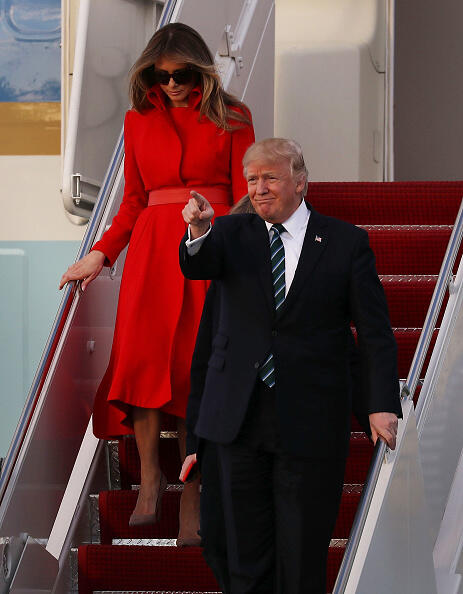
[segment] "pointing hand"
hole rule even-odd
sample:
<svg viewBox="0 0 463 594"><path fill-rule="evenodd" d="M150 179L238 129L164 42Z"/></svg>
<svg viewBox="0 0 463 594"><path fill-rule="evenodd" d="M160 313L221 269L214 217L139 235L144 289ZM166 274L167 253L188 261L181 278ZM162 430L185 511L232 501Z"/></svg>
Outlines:
<svg viewBox="0 0 463 594"><path fill-rule="evenodd" d="M195 239L205 234L209 228L210 223L214 215L214 211L212 207L205 197L194 191L190 191L191 197L182 212L184 220L190 227L190 235L191 239Z"/></svg>

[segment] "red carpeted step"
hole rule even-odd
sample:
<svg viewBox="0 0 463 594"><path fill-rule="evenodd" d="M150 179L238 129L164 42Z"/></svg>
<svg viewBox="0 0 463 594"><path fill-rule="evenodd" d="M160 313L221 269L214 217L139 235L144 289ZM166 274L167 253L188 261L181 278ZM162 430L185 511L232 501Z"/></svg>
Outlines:
<svg viewBox="0 0 463 594"><path fill-rule="evenodd" d="M89 545L79 547L78 556L79 578L79 594L90 594L95 590L129 590L210 591L217 591L217 584L211 571L203 560L201 550L197 547L179 549L175 547L165 546L130 546Z"/></svg>
<svg viewBox="0 0 463 594"><path fill-rule="evenodd" d="M345 483L362 483L368 468L369 458L371 456L372 446L367 436L363 433L353 433L350 444L350 454L348 458L345 479ZM136 447L135 440L131 438L127 438L121 441L120 450L122 450L124 457L124 469L125 481L122 480L122 464L121 467L121 481L122 489L129 489L133 485L140 484L140 475L138 454ZM169 468L168 459L163 458L164 452L172 454L173 447L176 446L176 440L161 440L161 442L173 442L168 444L169 450L166 445L166 450L161 451L161 463L165 473ZM179 461L176 473L171 471L170 474L174 476L174 481L178 477L179 465ZM354 456L358 458L358 462L353 460ZM169 483L172 481L168 478Z"/></svg>
<svg viewBox="0 0 463 594"><path fill-rule="evenodd" d="M178 514L180 495L180 491L167 491L163 497L162 506L162 513L160 522L155 525L132 528L127 525L136 502L138 492L133 490L129 491L100 491L99 498L100 528L101 544L111 544L114 539L176 539L178 532ZM361 485L345 485L343 492L340 510L332 538L348 538L349 533L361 493Z"/></svg>
<svg viewBox="0 0 463 594"><path fill-rule="evenodd" d="M117 538L134 539L148 539L163 538L172 539L177 538L178 530L178 515L181 490L169 490L165 492L162 501L161 520L152 526L129 527L128 523L131 514L135 506L138 494L137 490L100 491L99 498L100 532L101 544L111 544L113 539Z"/></svg>
<svg viewBox="0 0 463 594"><path fill-rule="evenodd" d="M399 377L402 379L406 379L408 375L418 342L421 333L421 329L394 329L394 335L396 339L398 348L398 359ZM422 370L420 377L424 377L437 337L439 330L435 330L433 334L426 358Z"/></svg>
<svg viewBox="0 0 463 594"><path fill-rule="evenodd" d="M380 278L383 285L388 303L391 325L398 328L420 328L423 326L435 286L438 278L434 276L398 276L384 276ZM443 314L441 312L437 324L439 325ZM443 306L444 308L448 299L447 293Z"/></svg>
<svg viewBox="0 0 463 594"><path fill-rule="evenodd" d="M120 440L118 448L119 456L119 463L122 489L130 489L132 485L140 484L140 463L135 439L130 436ZM160 455L161 467L166 476L169 483L179 483L178 478L181 466L177 439L174 438L160 439Z"/></svg>
<svg viewBox="0 0 463 594"><path fill-rule="evenodd" d="M376 228L366 227L370 238L370 244L375 254L377 271L379 275L435 275L439 273L451 233L451 229L447 227L436 227L432 228L410 227L394 229L390 227L382 227Z"/></svg>
<svg viewBox="0 0 463 594"><path fill-rule="evenodd" d="M202 558L201 549L196 547L179 549L173 547L90 545L80 546L78 552L79 594L91 594L96 590L141 590L194 591L198 592L217 591L218 587L212 573ZM327 586L329 592L333 588L345 548L342 542L330 547L327 566L328 581Z"/></svg>
<svg viewBox="0 0 463 594"><path fill-rule="evenodd" d="M360 499L362 487L361 485L346 485L345 483L343 490L341 504L332 537L334 539L348 539L352 525Z"/></svg>
<svg viewBox="0 0 463 594"><path fill-rule="evenodd" d="M373 447L372 443L364 433L352 433L350 443L349 455L347 459L344 480L344 484L363 484L365 480L373 451Z"/></svg>
<svg viewBox="0 0 463 594"><path fill-rule="evenodd" d="M430 225L454 223L463 194L463 182L405 182L379 183L371 182L331 183L310 182L308 190L307 199L320 213L342 219L355 224L389 224L398 225L415 224Z"/></svg>

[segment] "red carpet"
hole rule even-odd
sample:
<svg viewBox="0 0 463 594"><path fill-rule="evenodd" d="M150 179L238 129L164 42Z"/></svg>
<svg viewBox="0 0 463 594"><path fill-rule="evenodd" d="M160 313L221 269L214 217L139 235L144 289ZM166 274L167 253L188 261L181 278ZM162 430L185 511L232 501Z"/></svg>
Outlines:
<svg viewBox="0 0 463 594"><path fill-rule="evenodd" d="M438 275L452 230L447 227L431 227L427 228L413 227L407 227L398 231L393 228L367 228L370 239L370 244L375 254L378 274L383 275Z"/></svg>
<svg viewBox="0 0 463 594"><path fill-rule="evenodd" d="M398 346L399 375L403 379L407 376L450 235L463 193L463 182L403 182L397 183L309 183L308 200L321 213L344 219L367 229L389 306L391 321ZM111 545L112 540L120 538L173 539L177 536L179 491L167 491L163 500L162 520L157 526L129 529L128 520L138 493L129 489L140 480L139 461L134 438L119 441L119 455L122 490L101 492L99 498L101 545L88 545L79 547L79 594L89 594L95 590L120 590L215 591L217 586L198 549L180 549L168 546L129 546ZM341 507L332 539L347 539L352 524L373 449L354 418ZM170 483L176 483L180 466L176 439L161 439L161 465ZM344 550L344 541L330 548L328 564L328 592L333 587ZM175 421L167 419L163 426L164 430L175 430ZM420 393L418 385L415 401ZM437 330L431 344L437 339Z"/></svg>
<svg viewBox="0 0 463 594"><path fill-rule="evenodd" d="M217 585L211 572L203 560L200 549L194 547L179 549L175 547L88 545L79 548L79 594L89 594L96 590L147 590L212 591L217 590Z"/></svg>
<svg viewBox="0 0 463 594"><path fill-rule="evenodd" d="M113 539L117 538L144 539L173 539L177 537L178 531L178 514L180 495L180 491L166 492L162 500L162 516L160 522L152 526L132 527L128 525L130 516L135 506L138 494L138 490L117 490L100 492L99 497L100 535L102 544L111 544Z"/></svg>
<svg viewBox="0 0 463 594"><path fill-rule="evenodd" d="M140 483L140 468L138 454L134 438L127 438L119 441L119 461L121 473L121 487L124 489L131 489L132 485L136 485ZM181 466L178 446L176 439L161 439L160 444L160 453L161 467L168 480L169 484L178 482L178 478Z"/></svg>
<svg viewBox="0 0 463 594"><path fill-rule="evenodd" d="M394 330L395 337L398 345L398 357L399 377L405 380L410 368L417 344L421 333L421 329L415 330L409 329ZM427 368L427 367L435 342L437 338L438 330L435 330L431 341L430 348L428 351L423 368L422 376Z"/></svg>
<svg viewBox="0 0 463 594"><path fill-rule="evenodd" d="M463 182L401 182L379 183L372 182L324 183L315 182L309 183L307 198L314 208L323 214L336 217L355 224L366 225L442 225L454 223L463 194Z"/></svg>
<svg viewBox="0 0 463 594"><path fill-rule="evenodd" d="M178 510L180 495L180 491L166 492L162 502L162 517L160 522L151 526L137 527L129 527L128 523L130 515L135 507L138 491L134 490L120 490L100 492L99 497L100 530L101 544L112 544L113 539L176 539L178 531ZM360 485L354 489L346 487L343 493L339 518L332 538L348 538L350 528L360 496ZM370 445L366 445L364 455L364 465L358 460L354 467L349 469L349 476L363 479L371 453Z"/></svg>
<svg viewBox="0 0 463 594"><path fill-rule="evenodd" d="M382 281L388 303L391 324L393 328L421 328L424 322L432 295L435 288L437 277L433 276L383 276ZM445 297L444 307L447 301L447 296Z"/></svg>
<svg viewBox="0 0 463 594"><path fill-rule="evenodd" d="M91 594L95 590L145 590L195 592L217 591L217 585L213 576L202 557L200 549L196 548L177 549L174 547L136 546L86 545L79 547L78 553L79 575L79 594ZM328 562L328 588L332 590L344 551L344 547L330 547Z"/></svg>

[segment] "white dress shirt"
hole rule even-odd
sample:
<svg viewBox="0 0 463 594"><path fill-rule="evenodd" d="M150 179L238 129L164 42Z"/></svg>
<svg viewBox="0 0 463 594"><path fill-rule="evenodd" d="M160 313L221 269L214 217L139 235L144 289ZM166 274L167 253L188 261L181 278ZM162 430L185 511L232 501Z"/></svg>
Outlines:
<svg viewBox="0 0 463 594"><path fill-rule="evenodd" d="M295 274L302 248L307 227L310 215L310 211L303 199L301 204L287 220L282 223L286 230L281 234L281 238L285 252L285 296L287 295ZM269 234L269 242L273 236L273 231L271 232L272 223L265 221Z"/></svg>
<svg viewBox="0 0 463 594"><path fill-rule="evenodd" d="M286 296L293 280L301 252L309 218L311 213L303 199L300 205L288 219L282 223L286 230L281 235L285 253L285 296ZM185 243L189 255L192 256L198 252L203 242L210 232L211 228L202 236L193 240L190 239L190 227L188 227L188 239ZM273 231L271 231L272 223L264 221L269 232L269 241L271 241L273 235Z"/></svg>

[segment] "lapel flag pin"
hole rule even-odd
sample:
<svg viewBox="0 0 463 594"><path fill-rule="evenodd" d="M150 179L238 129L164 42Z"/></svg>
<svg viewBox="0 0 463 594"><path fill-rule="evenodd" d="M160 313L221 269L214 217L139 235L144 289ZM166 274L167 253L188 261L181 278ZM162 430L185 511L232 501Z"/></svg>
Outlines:
<svg viewBox="0 0 463 594"><path fill-rule="evenodd" d="M320 236L316 235L315 240L315 241L320 243L322 242L322 238Z"/></svg>

